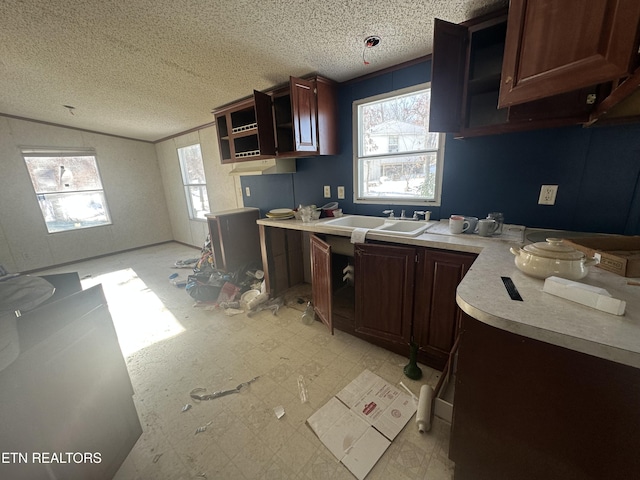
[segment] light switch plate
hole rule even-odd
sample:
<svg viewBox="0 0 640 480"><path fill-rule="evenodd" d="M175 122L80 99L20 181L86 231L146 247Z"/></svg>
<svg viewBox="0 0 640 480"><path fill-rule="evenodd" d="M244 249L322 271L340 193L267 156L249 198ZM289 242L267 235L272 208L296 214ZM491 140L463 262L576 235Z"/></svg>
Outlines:
<svg viewBox="0 0 640 480"><path fill-rule="evenodd" d="M340 199L344 199L345 197L345 190L344 186L338 186L337 189L337 198Z"/></svg>
<svg viewBox="0 0 640 480"><path fill-rule="evenodd" d="M251 196L250 187L246 186L245 189L245 194L248 198L249 197Z"/></svg>
<svg viewBox="0 0 640 480"><path fill-rule="evenodd" d="M331 189L329 185L325 185L324 188L324 198L330 198L331 196Z"/></svg>

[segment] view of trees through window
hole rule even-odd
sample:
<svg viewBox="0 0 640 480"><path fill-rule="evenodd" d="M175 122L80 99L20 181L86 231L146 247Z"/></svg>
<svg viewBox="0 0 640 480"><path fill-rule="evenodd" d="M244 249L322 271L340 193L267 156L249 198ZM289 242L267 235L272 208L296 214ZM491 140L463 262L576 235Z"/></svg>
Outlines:
<svg viewBox="0 0 640 480"><path fill-rule="evenodd" d="M54 152L27 150L22 153L49 233L106 225L111 223L99 173L95 154L90 154L83 152Z"/></svg>
<svg viewBox="0 0 640 480"><path fill-rule="evenodd" d="M186 147L178 148L178 154L189 212L190 219L206 219L205 215L210 212L209 207L201 148L199 144L195 144Z"/></svg>
<svg viewBox="0 0 640 480"><path fill-rule="evenodd" d="M441 145L440 134L429 132L430 87L403 93L392 93L372 99L366 99L356 102L355 116L358 123L358 147L354 165L357 182L357 200L401 201L434 202L437 196L439 169L441 162L440 149Z"/></svg>

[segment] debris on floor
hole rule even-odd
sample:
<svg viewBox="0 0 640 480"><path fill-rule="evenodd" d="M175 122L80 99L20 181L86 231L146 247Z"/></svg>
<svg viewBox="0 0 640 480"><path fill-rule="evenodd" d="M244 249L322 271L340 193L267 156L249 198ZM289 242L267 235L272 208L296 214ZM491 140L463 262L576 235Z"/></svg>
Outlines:
<svg viewBox="0 0 640 480"><path fill-rule="evenodd" d="M340 462L360 480L364 479L417 410L412 398L369 370L364 370L361 374L333 397L322 407L307 419L307 423L322 442Z"/></svg>
<svg viewBox="0 0 640 480"><path fill-rule="evenodd" d="M241 289L240 287L230 282L225 282L222 287L216 301L219 304L225 302L229 302L233 301Z"/></svg>
<svg viewBox="0 0 640 480"><path fill-rule="evenodd" d="M187 282L186 280L179 278L179 274L178 273L174 273L169 276L169 279L170 283L177 287L182 288L186 286Z"/></svg>
<svg viewBox="0 0 640 480"><path fill-rule="evenodd" d="M301 403L305 403L308 402L308 393L304 378L302 375L299 375L297 381Z"/></svg>
<svg viewBox="0 0 640 480"><path fill-rule="evenodd" d="M199 258L189 258L191 259L181 260L177 260L174 264L173 268L193 268L196 264L198 262Z"/></svg>
<svg viewBox="0 0 640 480"><path fill-rule="evenodd" d="M194 434L195 435L202 433L206 431L207 427L213 423L214 422L210 421L208 423L204 425L197 428Z"/></svg>
<svg viewBox="0 0 640 480"><path fill-rule="evenodd" d="M277 297L277 298L269 300L265 303L261 303L252 310L247 313L247 317L251 317L257 313L264 310L270 310L272 313L272 315L276 315L279 310L283 305L283 301L281 297Z"/></svg>
<svg viewBox="0 0 640 480"><path fill-rule="evenodd" d="M183 413L191 409L192 407L192 405L190 404L185 404L182 408L182 410L181 410Z"/></svg>
<svg viewBox="0 0 640 480"><path fill-rule="evenodd" d="M153 459L152 461L153 463L157 463L162 455L163 455L161 452L160 454L156 454Z"/></svg>
<svg viewBox="0 0 640 480"><path fill-rule="evenodd" d="M191 398L199 401L215 399L224 396L231 394L240 393L241 391L259 378L259 376L257 376L248 381L241 383L234 388L226 390L216 391L210 394L200 393L201 392L206 392L206 388L200 387L193 389L190 393Z"/></svg>
<svg viewBox="0 0 640 480"><path fill-rule="evenodd" d="M278 419L282 418L285 414L285 411L283 406L281 405L279 406L277 406L273 409L275 414Z"/></svg>

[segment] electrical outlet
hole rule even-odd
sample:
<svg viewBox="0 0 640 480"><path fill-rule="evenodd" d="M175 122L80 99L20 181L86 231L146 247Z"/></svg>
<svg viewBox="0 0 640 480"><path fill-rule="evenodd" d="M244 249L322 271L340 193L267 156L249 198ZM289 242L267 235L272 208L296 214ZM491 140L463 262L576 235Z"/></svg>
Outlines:
<svg viewBox="0 0 640 480"><path fill-rule="evenodd" d="M245 189L245 195L248 197L252 196L251 195L250 187L248 186L246 186Z"/></svg>
<svg viewBox="0 0 640 480"><path fill-rule="evenodd" d="M330 198L331 196L331 189L329 185L325 185L324 188L324 198Z"/></svg>
<svg viewBox="0 0 640 480"><path fill-rule="evenodd" d="M340 199L344 199L345 197L345 190L344 186L338 186L337 189L337 198Z"/></svg>
<svg viewBox="0 0 640 480"><path fill-rule="evenodd" d="M539 198L538 204L543 205L554 205L555 203L558 187L558 185L542 185Z"/></svg>

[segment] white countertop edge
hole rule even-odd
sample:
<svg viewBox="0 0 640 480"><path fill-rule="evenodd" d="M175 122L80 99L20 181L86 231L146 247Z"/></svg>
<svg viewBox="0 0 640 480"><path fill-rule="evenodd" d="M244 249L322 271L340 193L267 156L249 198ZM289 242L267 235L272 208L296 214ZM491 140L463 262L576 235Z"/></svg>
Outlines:
<svg viewBox="0 0 640 480"><path fill-rule="evenodd" d="M459 306L466 314L487 325L512 333L568 349L634 367L640 369L640 355L636 352L621 349L611 345L606 345L575 336L571 336L567 333L562 333L496 316L481 310L468 303L457 294L456 299Z"/></svg>

